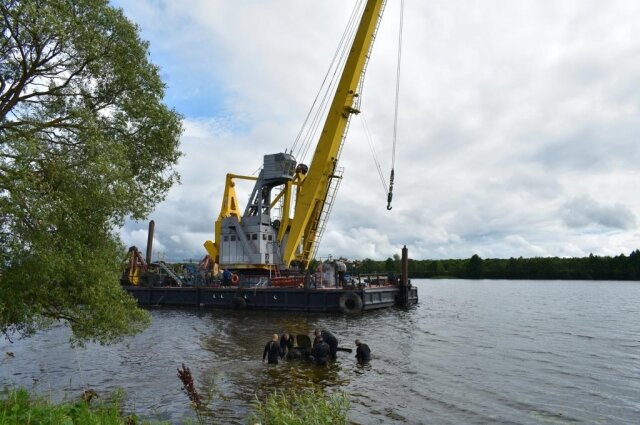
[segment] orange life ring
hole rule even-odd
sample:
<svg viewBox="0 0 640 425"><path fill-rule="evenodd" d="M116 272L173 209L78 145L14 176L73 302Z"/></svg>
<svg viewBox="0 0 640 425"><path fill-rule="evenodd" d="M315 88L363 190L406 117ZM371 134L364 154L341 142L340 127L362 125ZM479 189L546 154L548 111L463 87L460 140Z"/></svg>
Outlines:
<svg viewBox="0 0 640 425"><path fill-rule="evenodd" d="M237 284L238 283L240 279L238 275L234 273L231 277L231 281L233 284Z"/></svg>

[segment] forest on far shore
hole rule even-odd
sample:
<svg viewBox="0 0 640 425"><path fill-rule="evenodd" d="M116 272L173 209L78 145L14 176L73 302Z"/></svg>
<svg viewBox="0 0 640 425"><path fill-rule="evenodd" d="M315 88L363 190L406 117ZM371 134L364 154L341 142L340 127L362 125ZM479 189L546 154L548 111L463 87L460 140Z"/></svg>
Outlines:
<svg viewBox="0 0 640 425"><path fill-rule="evenodd" d="M409 259L409 277L414 278L451 278L474 279L497 279L584 280L640 280L640 250L635 250L629 256L622 254L614 257L589 255L583 258L539 257L533 258L483 259L476 255L466 259L430 260L419 260ZM366 259L360 261L350 262L349 272L355 275L359 274L396 272L400 271L400 257L396 255L381 261Z"/></svg>

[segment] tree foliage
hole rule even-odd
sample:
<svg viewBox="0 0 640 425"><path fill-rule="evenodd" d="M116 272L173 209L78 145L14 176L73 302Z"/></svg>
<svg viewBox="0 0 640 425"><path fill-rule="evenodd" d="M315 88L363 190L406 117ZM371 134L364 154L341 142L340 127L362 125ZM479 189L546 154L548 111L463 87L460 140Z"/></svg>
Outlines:
<svg viewBox="0 0 640 425"><path fill-rule="evenodd" d="M0 0L0 18L3 24L0 45L0 330L7 334L32 332L45 321L63 319L70 324L76 340L90 339L105 342L139 330L148 323L148 314L136 308L134 300L121 290L118 283L119 262L124 250L114 230L129 216L138 219L145 217L178 178L173 168L179 157L178 142L182 129L179 114L163 105L164 87L157 68L148 59L148 44L139 38L138 28L104 0Z"/></svg>

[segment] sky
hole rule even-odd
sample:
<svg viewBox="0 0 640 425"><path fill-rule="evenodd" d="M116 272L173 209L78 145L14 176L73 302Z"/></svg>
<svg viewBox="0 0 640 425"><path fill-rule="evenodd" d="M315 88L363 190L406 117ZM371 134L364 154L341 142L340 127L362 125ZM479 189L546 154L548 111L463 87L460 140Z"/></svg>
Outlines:
<svg viewBox="0 0 640 425"><path fill-rule="evenodd" d="M376 38L362 96L361 115L353 118L341 159L344 176L318 256L383 259L399 253L406 244L413 259L467 258L477 253L482 258L607 255L627 254L640 247L640 196L640 1L544 0L428 0L405 0L393 211L386 211L386 199L362 122L366 121L386 179L391 163L400 0L389 0ZM165 102L184 116L183 155L177 167L182 180L150 216L156 223L154 254L170 260L198 259L204 257L203 241L214 238L214 222L219 212L226 172L253 175L261 164L263 155L290 148L320 85L356 0L241 0L190 0L118 0L111 2L139 25L141 37L150 42L150 54L167 86ZM120 232L125 244L145 248L148 223L128 221ZM237 184L242 209L252 186Z"/></svg>

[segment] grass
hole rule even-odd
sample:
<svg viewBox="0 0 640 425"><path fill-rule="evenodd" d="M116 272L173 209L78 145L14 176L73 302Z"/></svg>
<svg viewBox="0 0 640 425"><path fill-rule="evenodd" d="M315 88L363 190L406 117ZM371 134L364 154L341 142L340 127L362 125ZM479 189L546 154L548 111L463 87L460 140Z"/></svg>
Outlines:
<svg viewBox="0 0 640 425"><path fill-rule="evenodd" d="M0 396L0 425L119 425L168 424L168 422L142 421L136 415L123 413L122 408L123 391L119 391L113 394L110 401L95 400L91 402L82 400L53 403L44 398L33 396L25 389L10 389ZM253 413L248 417L249 424L272 425L322 425L347 424L350 403L349 398L343 391L327 395L320 389L309 389L301 391L277 391L269 395L262 401L256 398ZM184 424L204 423L208 419L212 420L216 418L206 418L199 415L197 419L185 418Z"/></svg>
<svg viewBox="0 0 640 425"><path fill-rule="evenodd" d="M350 405L348 396L343 392L326 395L323 391L315 389L298 392L275 392L262 401L256 399L254 406L254 412L250 419L250 424L273 425L321 425L346 424Z"/></svg>
<svg viewBox="0 0 640 425"><path fill-rule="evenodd" d="M121 410L122 392L115 392L111 401L107 402L100 401L92 403L81 400L65 402L54 404L43 398L32 397L26 389L10 389L7 394L0 399L0 425L126 425L149 424L149 422L142 422L134 415L124 415Z"/></svg>

